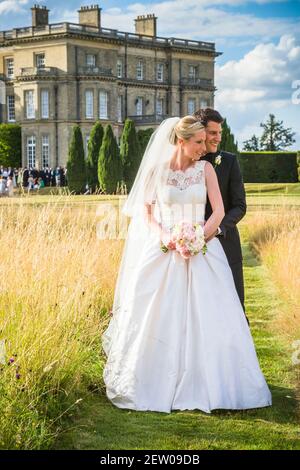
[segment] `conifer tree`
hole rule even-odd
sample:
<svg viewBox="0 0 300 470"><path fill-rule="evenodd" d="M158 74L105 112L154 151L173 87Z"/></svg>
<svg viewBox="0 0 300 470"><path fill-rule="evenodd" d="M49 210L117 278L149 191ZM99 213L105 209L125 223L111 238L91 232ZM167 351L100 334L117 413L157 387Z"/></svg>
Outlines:
<svg viewBox="0 0 300 470"><path fill-rule="evenodd" d="M118 185L122 180L123 175L122 168L122 164L120 158L119 150L116 139L113 133L111 125L107 125L105 129L101 147L100 149L98 163L98 178L100 189L104 191L105 193L110 194L116 193Z"/></svg>
<svg viewBox="0 0 300 470"><path fill-rule="evenodd" d="M120 142L120 156L123 167L123 177L127 188L127 192L129 192L132 186L140 164L141 156L140 147L136 132L134 121L126 119Z"/></svg>
<svg viewBox="0 0 300 470"><path fill-rule="evenodd" d="M154 131L154 129L153 128L149 128L147 129L142 129L137 132L137 136L139 141L141 157L141 159L145 151L151 136Z"/></svg>
<svg viewBox="0 0 300 470"><path fill-rule="evenodd" d="M100 150L102 143L104 131L102 124L98 120L94 125L91 131L89 140L88 145L88 152L86 165L87 167L87 182L89 186L92 190L94 192L98 184L98 161Z"/></svg>
<svg viewBox="0 0 300 470"><path fill-rule="evenodd" d="M225 119L222 125L222 138L220 146L221 150L227 151L233 153L238 153L238 147L236 142L235 141L234 136L231 132L231 130L227 123L227 120Z"/></svg>
<svg viewBox="0 0 300 470"><path fill-rule="evenodd" d="M72 138L69 146L67 166L67 172L68 186L71 192L80 193L84 191L86 183L86 168L85 163L83 142L81 130L78 125L73 127Z"/></svg>

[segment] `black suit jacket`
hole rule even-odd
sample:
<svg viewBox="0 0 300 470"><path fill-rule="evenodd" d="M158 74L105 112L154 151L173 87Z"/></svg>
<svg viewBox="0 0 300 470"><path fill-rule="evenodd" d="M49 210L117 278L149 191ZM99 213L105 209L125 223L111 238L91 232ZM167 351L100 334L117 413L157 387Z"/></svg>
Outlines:
<svg viewBox="0 0 300 470"><path fill-rule="evenodd" d="M215 170L217 175L225 211L225 215L220 225L222 231L222 235L218 236L228 260L229 264L233 264L238 262L242 262L242 253L240 239L238 230L236 226L239 221L243 218L246 212L246 199L243 181L240 169L236 155L225 151L221 151L214 154L207 154L203 159L208 161L214 165L216 156L221 155L221 161L220 165L216 165ZM211 216L212 209L208 198L207 200L205 216L206 221Z"/></svg>

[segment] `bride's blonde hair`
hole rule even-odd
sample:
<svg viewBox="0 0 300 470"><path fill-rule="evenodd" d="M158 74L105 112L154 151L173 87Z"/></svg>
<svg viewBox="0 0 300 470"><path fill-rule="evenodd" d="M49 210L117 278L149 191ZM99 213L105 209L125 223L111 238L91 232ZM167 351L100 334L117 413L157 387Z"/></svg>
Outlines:
<svg viewBox="0 0 300 470"><path fill-rule="evenodd" d="M185 140L189 140L196 132L206 129L205 128L202 123L195 117L191 115L187 115L179 120L177 124L176 124L171 132L169 140L172 145L176 145L179 137Z"/></svg>

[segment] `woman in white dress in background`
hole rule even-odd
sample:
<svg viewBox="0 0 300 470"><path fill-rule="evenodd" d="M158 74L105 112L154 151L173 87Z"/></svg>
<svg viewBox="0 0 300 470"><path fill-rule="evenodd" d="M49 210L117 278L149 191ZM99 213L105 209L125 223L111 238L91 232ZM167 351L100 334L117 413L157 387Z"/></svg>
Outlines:
<svg viewBox="0 0 300 470"><path fill-rule="evenodd" d="M13 197L14 193L14 187L13 178L10 176L9 175L7 182L7 189L8 195L9 197Z"/></svg>
<svg viewBox="0 0 300 470"><path fill-rule="evenodd" d="M233 276L223 249L218 239L213 237L207 244L207 251L185 259L176 251L170 249L165 254L161 249L161 240L166 246L170 239L170 228L180 221L199 222L203 225L206 239L214 234L224 215L223 204L214 167L208 162L200 160L205 153L205 130L199 121L191 115L181 118L170 118L163 122L151 137L132 189L122 211L132 218L124 248L116 287L112 319L102 338L107 360L104 371L107 396L116 407L136 410L168 412L172 410L201 410L208 413L215 409L246 409L271 406L271 395L259 365L251 334L234 284ZM214 212L205 223L204 216L207 196Z"/></svg>

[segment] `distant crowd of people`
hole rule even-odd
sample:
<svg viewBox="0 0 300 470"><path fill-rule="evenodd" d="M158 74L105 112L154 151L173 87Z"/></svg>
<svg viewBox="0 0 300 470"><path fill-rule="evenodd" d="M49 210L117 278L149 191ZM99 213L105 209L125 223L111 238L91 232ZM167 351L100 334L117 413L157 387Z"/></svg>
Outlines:
<svg viewBox="0 0 300 470"><path fill-rule="evenodd" d="M40 170L33 168L12 168L10 167L6 168L0 165L0 196L13 196L14 188L22 188L28 192L40 189L46 187L61 187L67 185L66 176L66 169L60 166L53 168L46 167Z"/></svg>

